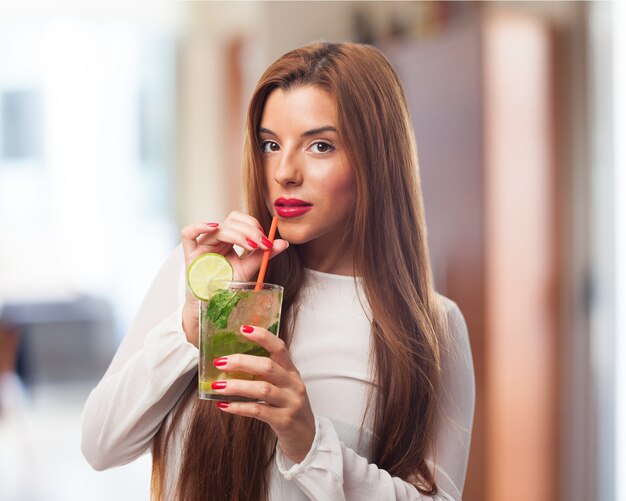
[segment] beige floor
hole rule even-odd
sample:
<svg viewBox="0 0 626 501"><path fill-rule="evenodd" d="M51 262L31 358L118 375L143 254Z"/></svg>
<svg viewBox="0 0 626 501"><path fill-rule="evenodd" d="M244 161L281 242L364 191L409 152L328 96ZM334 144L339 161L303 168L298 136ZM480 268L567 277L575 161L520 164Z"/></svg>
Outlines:
<svg viewBox="0 0 626 501"><path fill-rule="evenodd" d="M86 385L51 385L34 388L22 397L12 389L4 392L11 395L11 407L0 414L0 501L62 501L85 500L96 501L125 500L140 501L149 499L150 458L147 454L131 464L103 472L95 472L83 459L80 449L80 417L83 403L90 388Z"/></svg>

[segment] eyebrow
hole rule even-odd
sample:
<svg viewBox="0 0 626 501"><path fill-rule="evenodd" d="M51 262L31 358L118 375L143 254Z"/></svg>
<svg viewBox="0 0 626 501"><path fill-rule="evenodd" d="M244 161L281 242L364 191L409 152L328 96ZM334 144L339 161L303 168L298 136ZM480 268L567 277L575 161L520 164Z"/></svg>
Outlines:
<svg viewBox="0 0 626 501"><path fill-rule="evenodd" d="M333 132L337 133L337 129L331 125L326 125L306 131L301 134L301 137L306 137L316 135L323 132ZM259 134L263 133L277 137L278 135L270 129L262 127L260 126L258 130Z"/></svg>

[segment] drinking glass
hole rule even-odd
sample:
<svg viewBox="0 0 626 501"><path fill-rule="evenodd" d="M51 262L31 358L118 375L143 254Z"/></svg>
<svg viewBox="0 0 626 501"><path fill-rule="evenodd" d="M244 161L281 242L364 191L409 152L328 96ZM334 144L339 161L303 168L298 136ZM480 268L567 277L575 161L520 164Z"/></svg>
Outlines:
<svg viewBox="0 0 626 501"><path fill-rule="evenodd" d="M248 401L252 399L244 397L217 394L211 387L212 383L218 380L239 379L255 380L253 375L241 372L223 372L213 364L213 359L238 353L261 356L269 356L268 352L259 345L250 341L239 332L242 325L250 325L264 328L278 336L283 293L283 287L272 284L263 283L259 290L255 291L256 282L238 282L232 281L214 292L209 301L200 301L199 324L199 399L230 401Z"/></svg>

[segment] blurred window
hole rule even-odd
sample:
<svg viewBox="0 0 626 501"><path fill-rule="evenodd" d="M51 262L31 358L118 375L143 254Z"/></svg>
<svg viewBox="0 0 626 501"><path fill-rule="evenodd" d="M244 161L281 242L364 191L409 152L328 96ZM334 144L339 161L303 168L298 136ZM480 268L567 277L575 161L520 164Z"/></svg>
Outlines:
<svg viewBox="0 0 626 501"><path fill-rule="evenodd" d="M118 339L122 336L159 266L176 244L177 233L173 207L176 123L177 26L167 24L168 16L131 16L123 4L108 6L106 15L75 5L34 16L17 10L14 19L0 15L0 304L16 301L58 301L69 296L86 294L109 301L113 308ZM173 9L166 5L154 9Z"/></svg>
<svg viewBox="0 0 626 501"><path fill-rule="evenodd" d="M2 124L1 128L2 132L1 149L3 161L6 161L40 157L42 141L41 134L42 115L41 102L41 94L38 90L26 89L3 91L0 102Z"/></svg>

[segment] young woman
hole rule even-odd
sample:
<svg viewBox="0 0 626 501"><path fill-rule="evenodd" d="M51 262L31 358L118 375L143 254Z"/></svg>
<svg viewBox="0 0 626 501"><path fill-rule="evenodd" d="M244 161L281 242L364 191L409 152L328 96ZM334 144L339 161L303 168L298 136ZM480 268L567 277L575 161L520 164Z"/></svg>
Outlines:
<svg viewBox="0 0 626 501"><path fill-rule="evenodd" d="M156 278L135 321L102 380L92 392L84 408L83 453L94 468L102 469L126 463L151 450L153 455L153 499L207 500L461 499L466 470L474 406L473 366L464 319L455 304L434 292L430 268L414 138L403 90L396 74L381 52L366 45L319 43L289 52L269 67L253 92L247 119L244 170L247 213L234 211L221 223L199 223L182 229L182 242ZM254 397L267 403L213 403L197 400L198 304L185 288L185 269L196 256L209 251L223 254L233 264L236 280L255 280L263 250L271 248L272 259L265 281L285 286L280 339L260 327L242 328L242 334L269 350L270 358L236 354L217 361L222 370L257 374L261 381L231 380L218 385L222 394ZM274 214L279 216L279 236L272 245L264 234Z"/></svg>

